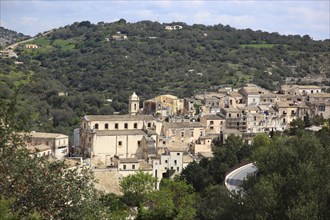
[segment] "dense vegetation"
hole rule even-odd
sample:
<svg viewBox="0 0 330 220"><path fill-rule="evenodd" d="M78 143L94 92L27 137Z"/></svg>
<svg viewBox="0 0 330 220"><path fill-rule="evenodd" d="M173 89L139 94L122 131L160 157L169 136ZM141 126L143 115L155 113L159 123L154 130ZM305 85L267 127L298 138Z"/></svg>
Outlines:
<svg viewBox="0 0 330 220"><path fill-rule="evenodd" d="M9 30L3 27L0 27L0 49L2 49L11 44L16 42L30 38L30 36L25 35L21 33L17 33L16 31Z"/></svg>
<svg viewBox="0 0 330 220"><path fill-rule="evenodd" d="M39 49L26 49L23 44L15 49L22 64L14 64L15 59L0 59L0 99L12 96L17 91L23 109L34 113L34 118L30 125L30 129L70 133L83 114L109 114L115 111L123 113L127 112L127 98L134 90L144 100L160 94L169 93L183 98L202 91L215 89L222 85L240 86L248 82L252 82L268 89L277 90L287 77L321 76L325 78L330 76L329 51L329 40L315 41L308 36L282 36L277 33L247 30L238 30L229 26L217 25L212 26L196 25L189 26L184 23L174 23L183 27L178 30L165 30L165 24L148 21L128 23L123 19L116 22L92 24L88 21L79 22L56 29L29 42L38 45ZM112 40L117 31L128 36L127 40ZM66 92L69 96L59 96L59 92ZM111 99L111 103L105 101Z"/></svg>

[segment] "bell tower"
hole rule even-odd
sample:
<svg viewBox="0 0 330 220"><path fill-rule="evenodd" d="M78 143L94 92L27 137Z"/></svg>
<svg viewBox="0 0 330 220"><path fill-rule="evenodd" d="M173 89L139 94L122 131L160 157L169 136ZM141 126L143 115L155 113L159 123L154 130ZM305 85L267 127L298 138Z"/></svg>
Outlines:
<svg viewBox="0 0 330 220"><path fill-rule="evenodd" d="M134 91L133 93L129 98L129 115L136 115L138 113L139 109L139 105L140 99L136 94Z"/></svg>

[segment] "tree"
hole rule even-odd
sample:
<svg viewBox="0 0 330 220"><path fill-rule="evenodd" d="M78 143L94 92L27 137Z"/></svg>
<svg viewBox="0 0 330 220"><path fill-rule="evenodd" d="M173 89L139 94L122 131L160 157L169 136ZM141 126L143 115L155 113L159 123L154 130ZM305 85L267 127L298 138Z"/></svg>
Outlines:
<svg viewBox="0 0 330 220"><path fill-rule="evenodd" d="M148 173L144 173L143 171L140 171L135 174L131 174L121 180L120 185L121 190L123 193L123 199L126 204L130 206L138 206L142 203L143 203L148 193L152 191L154 188L156 180L155 179L152 175Z"/></svg>
<svg viewBox="0 0 330 220"><path fill-rule="evenodd" d="M146 200L140 208L140 210L137 219L146 220L156 220L158 219L169 220L173 219L174 215L174 212L175 208L173 199L171 195L172 192L166 189L162 189L160 190L156 190L151 192L146 196Z"/></svg>
<svg viewBox="0 0 330 220"><path fill-rule="evenodd" d="M0 163L0 179L5 180L0 182L0 194L1 198L11 201L10 212L14 213L18 213L20 218L33 215L37 213L44 219L65 219L100 218L103 213L96 199L96 192L94 186L94 178L92 173L89 169L85 168L68 169L62 161L49 162L46 157L32 157L29 152L25 147L25 141L19 133L21 124L23 126L26 118L18 117L15 101L0 101L0 154L1 158Z"/></svg>
<svg viewBox="0 0 330 220"><path fill-rule="evenodd" d="M125 203L124 204L121 198L121 197L113 193L108 193L110 194L101 195L101 198L100 196L99 200L104 207L108 208L110 212L109 214L109 218L112 219L127 219L127 218L129 214L129 210Z"/></svg>
<svg viewBox="0 0 330 220"><path fill-rule="evenodd" d="M232 196L228 190L222 185L214 185L210 186L204 191L198 195L196 204L197 214L197 219L205 220L210 219L233 219L233 214L235 213L234 206L235 201L231 198Z"/></svg>
<svg viewBox="0 0 330 220"><path fill-rule="evenodd" d="M213 179L210 175L206 169L205 169L200 165L197 162L193 161L192 163L188 164L188 166L182 170L180 177L182 179L186 180L187 182L188 183L192 185L197 192L200 192L210 185L214 184L214 180Z"/></svg>
<svg viewBox="0 0 330 220"><path fill-rule="evenodd" d="M237 204L239 204L237 209L242 217L249 219L326 219L330 216L330 212L328 208L330 195L330 178L329 173L330 165L330 148L323 145L320 142L313 134L303 133L298 136L282 137L275 138L268 147L264 146L256 149L253 153L255 162L258 169L258 175L249 177L243 186L244 196L238 198Z"/></svg>
<svg viewBox="0 0 330 220"><path fill-rule="evenodd" d="M174 217L171 219L184 220L190 220L194 219L196 215L196 211L194 207L195 203L195 195L193 187L184 181L168 179L163 179L160 185L160 190L166 190L164 191L170 192L168 196L170 196L174 204Z"/></svg>

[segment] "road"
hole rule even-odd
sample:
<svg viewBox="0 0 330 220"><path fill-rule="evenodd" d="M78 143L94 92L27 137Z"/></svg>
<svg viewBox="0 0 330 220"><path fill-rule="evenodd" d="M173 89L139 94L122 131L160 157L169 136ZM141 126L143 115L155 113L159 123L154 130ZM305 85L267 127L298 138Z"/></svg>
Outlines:
<svg viewBox="0 0 330 220"><path fill-rule="evenodd" d="M257 171L257 167L252 163L250 163L235 170L229 173L225 178L225 185L228 190L232 192L233 191L237 192L241 189L240 186L241 185L243 181L248 175Z"/></svg>

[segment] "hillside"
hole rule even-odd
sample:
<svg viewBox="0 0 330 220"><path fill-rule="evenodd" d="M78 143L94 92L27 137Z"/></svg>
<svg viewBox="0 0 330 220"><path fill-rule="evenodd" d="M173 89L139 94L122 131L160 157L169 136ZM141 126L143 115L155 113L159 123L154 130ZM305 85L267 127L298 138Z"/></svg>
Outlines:
<svg viewBox="0 0 330 220"><path fill-rule="evenodd" d="M17 33L16 31L9 30L3 27L0 27L0 49L5 47L16 42L30 38L30 36L25 35L21 33Z"/></svg>
<svg viewBox="0 0 330 220"><path fill-rule="evenodd" d="M26 49L23 43L15 50L19 56L18 60L25 64L15 65L12 59L1 59L0 68L1 97L6 98L14 94L15 89L19 89L21 103L25 110L33 113L34 121L30 127L40 130L67 132L77 125L80 116L87 114L109 114L115 111L126 112L128 96L134 91L144 100L160 94L168 93L181 97L189 97L195 93L218 88L225 85L231 85L237 87L249 82L255 83L267 89L276 90L290 77L300 80L304 77L319 77L318 83L329 86L330 70L329 56L330 40L314 41L308 36L282 36L277 33L237 29L219 24L214 26L196 25L189 26L184 23L162 24L157 22L143 21L135 23L128 23L123 18L117 22L92 24L88 21L79 22L57 29L50 33L39 37L28 43L38 45L38 49ZM106 99L113 99L111 104L105 102ZM58 92L63 92L69 95L60 96ZM168 26L174 27L170 31Z"/></svg>

